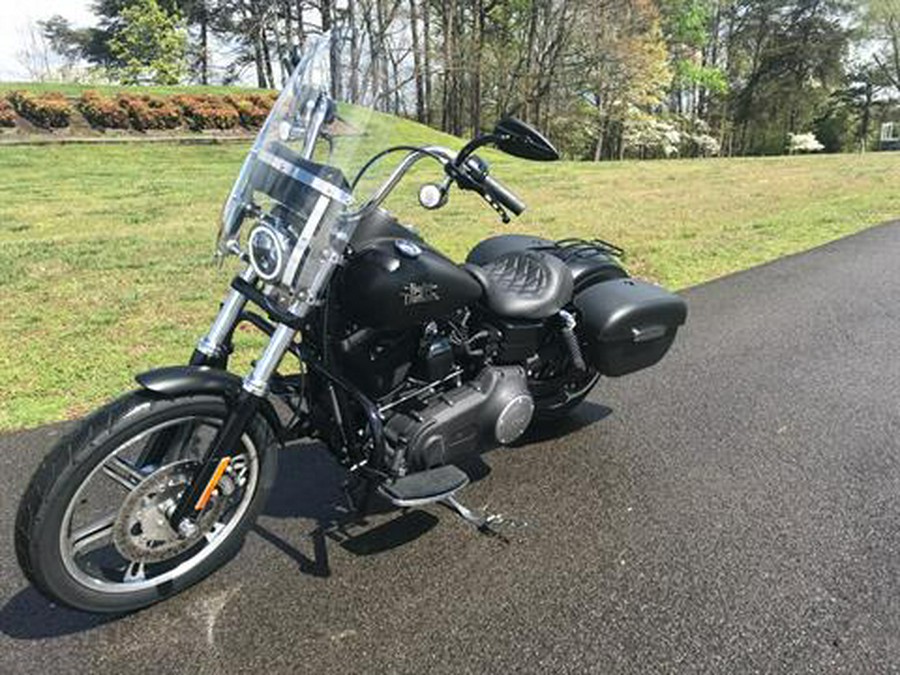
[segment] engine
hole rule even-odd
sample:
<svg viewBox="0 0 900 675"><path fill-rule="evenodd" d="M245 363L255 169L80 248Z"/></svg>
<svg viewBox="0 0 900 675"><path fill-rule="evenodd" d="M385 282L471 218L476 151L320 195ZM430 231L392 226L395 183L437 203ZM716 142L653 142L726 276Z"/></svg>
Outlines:
<svg viewBox="0 0 900 675"><path fill-rule="evenodd" d="M498 443L509 444L518 439L530 425L535 405L528 389L525 370L518 366L490 366L484 368L476 378L461 385L425 398L416 399L410 406L393 414L384 425L385 436L393 453L393 469L399 473L421 470L454 462Z"/></svg>
<svg viewBox="0 0 900 675"><path fill-rule="evenodd" d="M479 323L474 330L467 328L469 314L464 310L445 320L428 322L419 329L389 330L349 325L337 343L342 364L355 383L377 404L383 420L387 454L385 464L392 472L401 475L455 462L498 444L509 444L518 439L530 424L534 410L534 402L528 387L526 369L505 359L494 328Z"/></svg>

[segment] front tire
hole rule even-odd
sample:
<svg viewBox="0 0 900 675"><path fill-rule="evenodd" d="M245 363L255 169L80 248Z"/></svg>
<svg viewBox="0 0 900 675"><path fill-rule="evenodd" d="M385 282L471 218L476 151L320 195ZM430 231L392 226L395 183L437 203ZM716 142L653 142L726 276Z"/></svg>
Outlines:
<svg viewBox="0 0 900 675"><path fill-rule="evenodd" d="M86 418L51 450L32 478L20 504L16 520L15 545L18 561L27 578L47 597L74 608L99 613L125 613L151 605L196 583L229 560L240 548L247 532L256 518L274 481L277 459L275 434L263 417L257 415L246 427L227 480L211 502L216 511L203 521L198 538L179 541L167 535L162 517L194 470L206 446L229 413L225 399L205 394L166 398L141 390L116 400ZM166 433L171 446L160 456L157 441Z"/></svg>

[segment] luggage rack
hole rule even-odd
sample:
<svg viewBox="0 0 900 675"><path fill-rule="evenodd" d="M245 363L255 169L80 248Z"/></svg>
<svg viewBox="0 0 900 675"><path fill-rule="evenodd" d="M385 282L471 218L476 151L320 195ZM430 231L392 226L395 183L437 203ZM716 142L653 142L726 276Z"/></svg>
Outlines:
<svg viewBox="0 0 900 675"><path fill-rule="evenodd" d="M542 250L551 251L558 257L564 261L575 258L588 258L600 254L606 255L621 259L625 257L625 249L598 238L587 239L579 238L567 238L559 240L547 245L534 246L532 250Z"/></svg>

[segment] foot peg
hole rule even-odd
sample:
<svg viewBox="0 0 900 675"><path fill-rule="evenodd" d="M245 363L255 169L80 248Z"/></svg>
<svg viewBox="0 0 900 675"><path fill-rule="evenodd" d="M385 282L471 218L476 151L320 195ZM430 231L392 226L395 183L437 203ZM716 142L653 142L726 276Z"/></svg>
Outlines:
<svg viewBox="0 0 900 675"><path fill-rule="evenodd" d="M503 525L517 525L498 514L478 513L463 504L453 495L469 483L468 475L453 465L449 465L410 475L380 484L378 492L396 506L405 508L435 503L440 503L453 511L482 534L499 538L505 543L510 542L497 528Z"/></svg>
<svg viewBox="0 0 900 675"><path fill-rule="evenodd" d="M452 464L433 469L408 475L394 480L388 481L379 486L378 491L393 504L400 507L413 507L452 499L453 494L468 484L470 478L461 470Z"/></svg>

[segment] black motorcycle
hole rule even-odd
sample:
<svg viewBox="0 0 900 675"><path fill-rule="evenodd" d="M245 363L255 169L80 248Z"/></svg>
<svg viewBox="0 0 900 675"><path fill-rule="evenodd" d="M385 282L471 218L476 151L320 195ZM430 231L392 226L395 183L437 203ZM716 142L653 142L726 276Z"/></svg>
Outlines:
<svg viewBox="0 0 900 675"><path fill-rule="evenodd" d="M492 446L516 442L531 424L565 415L583 401L602 375L616 377L653 365L665 355L687 314L683 300L656 286L630 278L617 259L618 249L601 241L552 241L524 235L500 235L479 243L462 266L443 256L381 206L415 163L428 159L442 167L441 181L421 186L418 200L427 210L443 207L453 186L480 196L506 221L526 206L494 177L475 151L489 145L519 158L548 162L559 157L551 143L527 124L509 118L455 152L442 147L393 146L358 164L370 144L385 141L383 119L369 106L337 104L331 93L347 89L333 86L327 40L320 40L298 63L247 157L223 213L217 253L244 261L208 333L200 341L188 365L163 368L138 375L139 388L88 416L48 454L33 477L18 511L15 538L17 557L28 579L52 600L93 612L127 612L169 597L212 572L236 552L263 505L275 477L278 447L297 438L321 439L360 487L353 495L378 495L400 508L441 502L480 527L488 523L454 497L469 481L457 463ZM227 371L236 327L247 322L269 336L267 346L244 378ZM393 152L407 153L369 198L360 200L361 184L381 158Z"/></svg>

